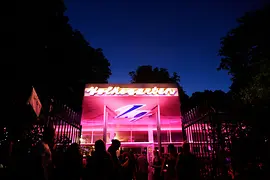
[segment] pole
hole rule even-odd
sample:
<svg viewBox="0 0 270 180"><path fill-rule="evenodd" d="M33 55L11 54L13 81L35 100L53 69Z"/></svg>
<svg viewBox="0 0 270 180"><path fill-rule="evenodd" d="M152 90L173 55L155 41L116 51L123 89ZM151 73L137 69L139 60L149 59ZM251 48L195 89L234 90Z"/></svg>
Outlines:
<svg viewBox="0 0 270 180"><path fill-rule="evenodd" d="M103 121L103 140L106 145L107 142L107 116L106 105L104 105Z"/></svg>
<svg viewBox="0 0 270 180"><path fill-rule="evenodd" d="M161 141L161 135L160 120L160 105L158 105L157 108L157 133L158 147L158 148L161 153L161 146L162 148Z"/></svg>

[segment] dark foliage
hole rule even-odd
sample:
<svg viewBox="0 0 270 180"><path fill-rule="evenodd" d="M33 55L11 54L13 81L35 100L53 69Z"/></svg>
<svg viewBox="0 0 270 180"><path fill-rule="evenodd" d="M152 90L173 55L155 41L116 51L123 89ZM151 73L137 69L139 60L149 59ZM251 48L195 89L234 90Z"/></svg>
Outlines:
<svg viewBox="0 0 270 180"><path fill-rule="evenodd" d="M66 9L63 0L41 0L39 1L16 1L16 7L21 7L16 9L16 13L8 19L14 26L7 26L6 33L8 42L13 42L1 47L4 54L1 59L1 81L8 89L12 84L16 84L17 88L21 84L25 84L34 85L40 95L53 95L62 100L77 107L80 106L82 96L85 83L106 83L111 74L109 62L104 55L102 49L96 49L90 46L83 36L78 30L74 30L69 23L68 17L64 15Z"/></svg>
<svg viewBox="0 0 270 180"><path fill-rule="evenodd" d="M243 176L244 178L252 175L258 169L263 170L264 173L269 172L269 132L268 127L264 121L269 116L270 88L270 55L269 51L270 47L270 6L268 5L256 11L246 13L245 15L237 20L238 26L227 33L227 35L221 39L221 47L218 54L222 57L218 70L227 70L232 78L231 93L233 100L231 112L236 118L246 128L241 128L241 132L235 132L239 138L234 140L232 154L234 158L235 170ZM270 178L265 173L264 175L265 179Z"/></svg>
<svg viewBox="0 0 270 180"><path fill-rule="evenodd" d="M235 97L241 99L243 103L250 104L266 103L270 100L269 96L270 88L270 55L269 51L270 47L270 5L256 11L246 13L245 15L237 20L238 26L227 33L227 35L221 39L221 47L218 54L222 57L220 65L218 69L223 70L227 70L232 77L232 81L231 90Z"/></svg>
<svg viewBox="0 0 270 180"><path fill-rule="evenodd" d="M143 66L139 66L136 70L136 71L129 72L129 74L131 78L131 83L172 83L177 85L179 90L179 94L181 102L181 110L184 110L189 108L188 103L188 96L184 91L181 85L180 84L180 77L175 71L171 76L167 69L163 68L154 67L156 68L154 68L150 65L145 65Z"/></svg>
<svg viewBox="0 0 270 180"><path fill-rule="evenodd" d="M230 93L226 93L220 90L210 91L211 90L206 90L202 92L194 92L190 98L189 99L190 103L192 107L201 106L207 106L214 109L216 111L228 112L231 108L232 100Z"/></svg>

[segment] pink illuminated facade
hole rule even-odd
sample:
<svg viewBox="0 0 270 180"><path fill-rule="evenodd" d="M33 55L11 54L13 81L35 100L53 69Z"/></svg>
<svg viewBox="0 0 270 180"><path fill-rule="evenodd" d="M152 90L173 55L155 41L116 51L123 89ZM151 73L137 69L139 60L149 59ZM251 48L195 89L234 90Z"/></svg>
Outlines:
<svg viewBox="0 0 270 180"><path fill-rule="evenodd" d="M182 145L182 131L180 107L180 100L178 94L178 90L176 86L171 84L90 84L86 86L83 103L83 110L81 123L82 125L82 132L81 145L93 145L96 140L102 139L109 145L112 139L118 139L122 142L122 147L126 147L147 148L150 152L155 148L161 149L162 152L166 153L168 144L172 143L176 145L176 147Z"/></svg>

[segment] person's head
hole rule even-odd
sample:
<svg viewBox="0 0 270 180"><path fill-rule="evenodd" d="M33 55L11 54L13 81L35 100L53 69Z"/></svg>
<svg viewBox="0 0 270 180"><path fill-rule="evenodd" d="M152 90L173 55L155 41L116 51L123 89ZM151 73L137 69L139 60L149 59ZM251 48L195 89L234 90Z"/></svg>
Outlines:
<svg viewBox="0 0 270 180"><path fill-rule="evenodd" d="M110 142L112 142L112 146L115 151L119 150L120 146L121 146L121 142L118 140L116 139L114 139Z"/></svg>
<svg viewBox="0 0 270 180"><path fill-rule="evenodd" d="M182 153L183 151L183 147L179 147L179 153Z"/></svg>
<svg viewBox="0 0 270 180"><path fill-rule="evenodd" d="M106 147L104 141L102 140L97 140L95 143L95 150L97 153L100 152L105 152L106 151Z"/></svg>
<svg viewBox="0 0 270 180"><path fill-rule="evenodd" d="M143 156L146 156L147 154L146 150L145 152L144 150L142 153Z"/></svg>
<svg viewBox="0 0 270 180"><path fill-rule="evenodd" d="M134 160L135 159L135 155L133 151L129 151L129 159Z"/></svg>
<svg viewBox="0 0 270 180"><path fill-rule="evenodd" d="M183 145L183 153L189 153L190 151L190 147L189 143L185 142Z"/></svg>
<svg viewBox="0 0 270 180"><path fill-rule="evenodd" d="M173 144L169 144L168 146L168 150L170 154L172 154L176 153L176 149L174 145Z"/></svg>
<svg viewBox="0 0 270 180"><path fill-rule="evenodd" d="M160 156L159 151L155 150L157 151L154 151L154 157L159 158Z"/></svg>

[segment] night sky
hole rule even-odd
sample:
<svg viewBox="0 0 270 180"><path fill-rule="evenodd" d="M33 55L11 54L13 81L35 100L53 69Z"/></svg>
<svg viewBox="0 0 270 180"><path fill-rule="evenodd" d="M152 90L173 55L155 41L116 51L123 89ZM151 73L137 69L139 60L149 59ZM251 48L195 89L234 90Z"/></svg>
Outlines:
<svg viewBox="0 0 270 180"><path fill-rule="evenodd" d="M240 17L247 11L253 10L261 7L260 0L152 0L77 0L64 0L67 7L67 14L74 29L79 29L94 48L102 48L106 57L111 63L112 76L109 80L110 83L129 83L130 79L127 72L134 70L140 65L151 65L159 67L167 68L171 73L175 71L181 76L181 84L189 96L196 91L202 91L206 89L213 90L221 89L227 92L231 83L227 72L219 72L215 69L219 66L220 58L216 55L220 46L220 38L237 25L236 18Z"/></svg>

